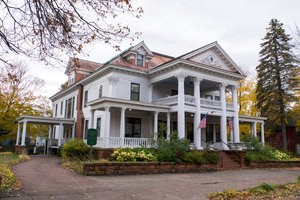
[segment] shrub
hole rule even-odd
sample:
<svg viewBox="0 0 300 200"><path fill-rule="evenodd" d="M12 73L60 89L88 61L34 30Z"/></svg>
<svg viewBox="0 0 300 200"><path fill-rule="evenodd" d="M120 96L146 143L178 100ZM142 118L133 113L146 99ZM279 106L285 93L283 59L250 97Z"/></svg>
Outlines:
<svg viewBox="0 0 300 200"><path fill-rule="evenodd" d="M286 160L291 158L290 155L286 153L276 149L266 144L264 145L259 142L257 138L252 138L254 137L246 139L247 148L248 150L246 154L246 159L250 161L261 161L280 160Z"/></svg>
<svg viewBox="0 0 300 200"><path fill-rule="evenodd" d="M212 164L216 164L218 161L219 160L219 156L215 153L214 152L204 151L193 150L188 152L187 152L185 156L184 157L184 161L189 163L204 164L210 163Z"/></svg>
<svg viewBox="0 0 300 200"><path fill-rule="evenodd" d="M128 147L124 148L121 148L113 150L115 151L111 154L111 160L122 162L126 162L131 161L135 162L136 161L145 161L149 162L158 160L157 159L157 157L155 154L151 149L137 148L133 149Z"/></svg>
<svg viewBox="0 0 300 200"><path fill-rule="evenodd" d="M185 154L186 154L189 149L189 141L185 139L179 139L177 133L173 132L170 136L170 141L169 141L164 138L159 138L158 141L158 146L157 150L158 158L159 161L174 162L183 162Z"/></svg>
<svg viewBox="0 0 300 200"><path fill-rule="evenodd" d="M89 148L87 144L82 140L74 139L75 140L70 140L65 143L62 148L62 158L66 160L79 160L81 161L88 160L89 156Z"/></svg>
<svg viewBox="0 0 300 200"><path fill-rule="evenodd" d="M184 161L190 163L202 164L205 163L205 159L203 155L203 152L199 151L190 151L189 153L188 151L184 157Z"/></svg>

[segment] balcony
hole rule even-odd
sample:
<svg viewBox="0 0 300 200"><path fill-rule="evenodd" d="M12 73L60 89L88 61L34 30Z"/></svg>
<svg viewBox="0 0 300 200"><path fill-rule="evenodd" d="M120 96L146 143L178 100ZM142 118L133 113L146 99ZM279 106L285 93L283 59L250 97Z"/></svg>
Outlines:
<svg viewBox="0 0 300 200"><path fill-rule="evenodd" d="M153 100L152 103L156 104L172 106L177 105L178 101L178 96L176 95L172 96L170 96ZM221 101L214 100L202 98L200 98L200 103L202 108L214 109L221 110ZM195 101L195 97L190 95L185 95L184 97L185 101L185 105L194 106L196 106ZM226 109L229 110L233 110L233 103L229 102L227 102L226 105Z"/></svg>

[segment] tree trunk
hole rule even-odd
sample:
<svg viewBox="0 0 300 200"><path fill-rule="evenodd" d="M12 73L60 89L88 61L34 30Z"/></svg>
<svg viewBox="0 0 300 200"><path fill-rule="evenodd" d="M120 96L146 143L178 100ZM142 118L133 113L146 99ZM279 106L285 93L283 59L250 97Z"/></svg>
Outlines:
<svg viewBox="0 0 300 200"><path fill-rule="evenodd" d="M286 130L285 117L285 113L284 109L283 108L283 113L281 109L281 124L282 140L282 146L283 150L287 151L288 150L287 147L287 139ZM282 105L281 107L283 107Z"/></svg>

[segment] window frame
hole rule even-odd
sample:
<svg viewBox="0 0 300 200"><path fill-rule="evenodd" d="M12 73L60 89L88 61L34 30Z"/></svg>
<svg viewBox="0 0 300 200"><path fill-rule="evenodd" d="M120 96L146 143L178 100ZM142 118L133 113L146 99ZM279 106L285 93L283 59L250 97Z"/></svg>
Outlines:
<svg viewBox="0 0 300 200"><path fill-rule="evenodd" d="M137 54L136 57L136 65L142 67L146 66L145 65L145 55L141 54Z"/></svg>
<svg viewBox="0 0 300 200"><path fill-rule="evenodd" d="M136 101L140 101L140 84L138 83L131 83L130 92L130 100ZM133 86L138 86L138 92L133 91ZM135 96L135 94L137 98L136 100L134 96Z"/></svg>
<svg viewBox="0 0 300 200"><path fill-rule="evenodd" d="M87 107L88 97L88 90L84 91L84 107Z"/></svg>

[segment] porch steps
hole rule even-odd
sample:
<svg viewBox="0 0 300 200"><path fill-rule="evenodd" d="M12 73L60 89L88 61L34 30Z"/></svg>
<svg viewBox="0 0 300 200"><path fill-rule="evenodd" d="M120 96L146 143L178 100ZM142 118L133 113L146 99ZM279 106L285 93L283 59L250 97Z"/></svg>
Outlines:
<svg viewBox="0 0 300 200"><path fill-rule="evenodd" d="M219 155L220 157L220 169L236 169L247 168L244 154L242 153L244 152L228 151L221 151Z"/></svg>

